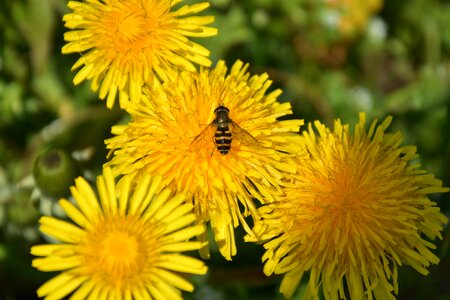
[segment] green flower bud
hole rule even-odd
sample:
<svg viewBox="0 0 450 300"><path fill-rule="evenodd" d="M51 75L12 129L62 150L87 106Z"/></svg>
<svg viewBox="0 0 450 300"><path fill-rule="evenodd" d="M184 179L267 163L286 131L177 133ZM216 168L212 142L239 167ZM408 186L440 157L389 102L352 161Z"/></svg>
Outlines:
<svg viewBox="0 0 450 300"><path fill-rule="evenodd" d="M35 161L33 168L33 175L37 186L42 192L51 196L58 197L64 196L69 194L69 187L74 184L74 178L78 175L76 163L71 156L61 149L50 149L39 155Z"/></svg>

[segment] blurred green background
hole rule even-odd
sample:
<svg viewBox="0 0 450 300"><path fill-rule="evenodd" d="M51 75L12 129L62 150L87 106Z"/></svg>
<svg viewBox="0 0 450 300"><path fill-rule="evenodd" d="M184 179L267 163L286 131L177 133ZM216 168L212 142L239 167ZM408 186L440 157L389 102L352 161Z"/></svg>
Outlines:
<svg viewBox="0 0 450 300"><path fill-rule="evenodd" d="M295 117L311 121L318 119L330 126L335 118L354 124L360 111L366 111L369 120L393 114L394 120L390 130L401 130L407 144L417 145L423 168L441 178L445 186L450 186L450 5L448 1L416 0L367 1L311 0L211 0L212 5L205 14L215 14L219 36L197 41L211 49L211 60L225 59L230 66L237 58L249 63L252 74L267 72L273 81L273 88L280 88L284 91L279 101L291 101ZM78 173L91 180L99 173L107 155L103 140L110 135L110 126L127 119L126 115L118 109L108 110L89 89L89 82L73 87L71 67L79 55L62 55L63 35L62 15L68 12L65 0L0 0L0 299L35 299L35 289L53 275L39 272L31 268L30 246L44 241L37 231L37 220L41 214L62 215L55 202L58 198L42 194L36 187L31 174L34 160L43 151L51 147L63 149L75 159ZM264 277L260 260L261 246L242 243L238 233L238 254L231 263L226 262L215 251L209 263L210 271L207 276L195 278L196 290L188 299L281 299L278 289L280 277ZM444 241L437 241L436 253L441 259L441 264L430 268L431 274L425 277L408 267L401 267L399 278L400 291L397 299L450 299L450 236L448 227L443 231ZM450 212L449 193L432 196L448 217Z"/></svg>

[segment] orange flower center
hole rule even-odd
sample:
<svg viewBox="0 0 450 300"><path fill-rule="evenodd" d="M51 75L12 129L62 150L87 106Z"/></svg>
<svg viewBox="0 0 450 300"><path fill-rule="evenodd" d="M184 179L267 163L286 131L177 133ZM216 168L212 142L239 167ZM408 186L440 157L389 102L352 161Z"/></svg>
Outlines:
<svg viewBox="0 0 450 300"><path fill-rule="evenodd" d="M377 179L373 176L373 165L368 165L364 163L364 157L357 157L359 154L350 151L345 154L345 158L340 158L337 152L335 158L330 161L331 165L326 168L329 170L326 175L316 179L316 184L313 185L314 193L317 195L315 199L316 209L318 209L318 216L322 216L336 220L345 220L346 218L355 219L363 218L365 208L367 203L374 200L374 194L372 187L377 185Z"/></svg>
<svg viewBox="0 0 450 300"><path fill-rule="evenodd" d="M122 54L138 55L145 48L158 47L158 35L163 35L164 29L162 25L166 22L169 8L158 4L153 1L132 1L128 3L115 3L111 4L112 8L102 14L103 20L99 20L99 29L102 33L101 35L108 38L97 41L99 43L98 48L110 49Z"/></svg>
<svg viewBox="0 0 450 300"><path fill-rule="evenodd" d="M114 14L118 15L111 21L115 22L115 23L113 28L117 28L115 39L116 44L119 44L123 42L128 42L128 43L136 41L145 31L144 27L143 27L145 23L142 15L140 15L136 12L132 13L124 12L117 12Z"/></svg>
<svg viewBox="0 0 450 300"><path fill-rule="evenodd" d="M127 216L114 216L99 220L99 223L90 230L80 247L80 251L85 261L86 268L85 272L96 278L113 286L128 286L138 282L145 270L152 266L157 256L158 241L154 229L154 224L141 222L138 218L129 215Z"/></svg>
<svg viewBox="0 0 450 300"><path fill-rule="evenodd" d="M140 267L137 263L142 260L141 242L137 238L137 237L125 231L109 232L99 243L98 255L99 261L106 273L119 275L125 277L129 276L136 273Z"/></svg>

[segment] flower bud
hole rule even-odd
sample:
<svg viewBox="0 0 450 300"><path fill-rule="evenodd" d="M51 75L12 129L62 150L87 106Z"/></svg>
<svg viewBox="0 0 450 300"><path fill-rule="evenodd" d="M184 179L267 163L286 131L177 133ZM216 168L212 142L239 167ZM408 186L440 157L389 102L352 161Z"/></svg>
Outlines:
<svg viewBox="0 0 450 300"><path fill-rule="evenodd" d="M75 177L78 175L76 162L74 160L68 153L60 149L50 149L39 155L35 161L33 168L33 175L37 186L42 192L51 196L58 197L64 196L69 194L69 188L74 182Z"/></svg>

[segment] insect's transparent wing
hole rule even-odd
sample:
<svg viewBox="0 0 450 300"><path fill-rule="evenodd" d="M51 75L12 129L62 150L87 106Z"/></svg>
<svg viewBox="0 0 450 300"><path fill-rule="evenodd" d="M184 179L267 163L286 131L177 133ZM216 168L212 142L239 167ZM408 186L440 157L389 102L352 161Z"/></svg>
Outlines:
<svg viewBox="0 0 450 300"><path fill-rule="evenodd" d="M242 146L255 147L260 147L260 145L257 139L248 132L233 121L231 121L230 130L232 134L233 139L233 143L235 140L239 141Z"/></svg>
<svg viewBox="0 0 450 300"><path fill-rule="evenodd" d="M215 145L214 138L216 130L216 127L213 121L198 134L192 141L190 145L189 150L191 152L195 152L200 154L204 154L210 156L214 151L216 147Z"/></svg>

